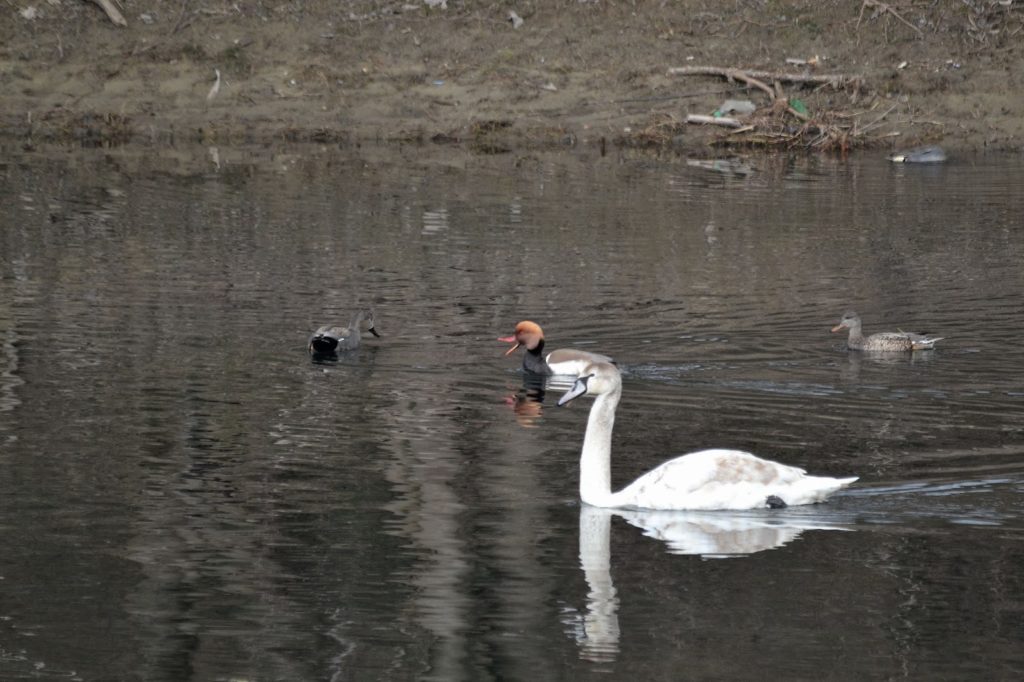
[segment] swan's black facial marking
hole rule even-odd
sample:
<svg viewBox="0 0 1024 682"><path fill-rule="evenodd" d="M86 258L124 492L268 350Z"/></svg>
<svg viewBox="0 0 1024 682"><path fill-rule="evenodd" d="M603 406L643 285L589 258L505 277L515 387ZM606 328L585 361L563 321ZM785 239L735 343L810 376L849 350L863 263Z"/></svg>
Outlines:
<svg viewBox="0 0 1024 682"><path fill-rule="evenodd" d="M578 377L571 388L558 400L558 406L564 406L576 398L588 392L588 382L595 374L591 374Z"/></svg>

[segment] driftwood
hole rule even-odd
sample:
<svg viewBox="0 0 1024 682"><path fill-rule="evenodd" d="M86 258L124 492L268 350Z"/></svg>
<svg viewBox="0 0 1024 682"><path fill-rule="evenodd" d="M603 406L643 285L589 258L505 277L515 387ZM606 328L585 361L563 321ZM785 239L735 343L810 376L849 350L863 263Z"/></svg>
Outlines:
<svg viewBox="0 0 1024 682"><path fill-rule="evenodd" d="M831 85L835 87L840 87L861 82L862 77L839 74L790 74L778 72L739 69L708 66L693 66L668 68L668 75L704 75L717 76L732 80L740 81L758 88L768 93L773 101L776 97L776 93L765 82L794 83L820 85Z"/></svg>
<svg viewBox="0 0 1024 682"><path fill-rule="evenodd" d="M118 26L122 27L127 26L127 22L113 1L114 0L91 0L97 5L102 8L107 15L111 22Z"/></svg>
<svg viewBox="0 0 1024 682"><path fill-rule="evenodd" d="M686 123L715 125L733 128L740 128L743 124L735 118L727 117L717 117L705 115L691 114L686 117Z"/></svg>

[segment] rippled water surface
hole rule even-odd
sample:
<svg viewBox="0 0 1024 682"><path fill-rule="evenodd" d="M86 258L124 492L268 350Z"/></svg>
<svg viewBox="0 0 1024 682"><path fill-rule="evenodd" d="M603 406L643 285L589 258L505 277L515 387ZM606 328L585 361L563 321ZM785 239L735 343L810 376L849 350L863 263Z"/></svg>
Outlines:
<svg viewBox="0 0 1024 682"><path fill-rule="evenodd" d="M0 680L1009 679L1024 675L1024 196L1024 165L999 158L958 159L942 167L894 167L878 160L755 159L751 174L713 173L680 160L592 155L484 157L307 148L279 154L141 155L116 151L4 157L0 172ZM562 388L529 386L501 342L520 318L541 322L552 347L571 346L612 354L625 375L614 441L613 479L620 486L669 456L706 447L739 447L826 475L860 475L857 485L825 505L748 513L610 513L578 504L577 465L589 402L554 408ZM861 313L866 332L905 329L947 337L931 353L852 355L829 329L849 307ZM373 307L381 336L334 360L310 361L306 339L322 323L344 323L359 307Z"/></svg>

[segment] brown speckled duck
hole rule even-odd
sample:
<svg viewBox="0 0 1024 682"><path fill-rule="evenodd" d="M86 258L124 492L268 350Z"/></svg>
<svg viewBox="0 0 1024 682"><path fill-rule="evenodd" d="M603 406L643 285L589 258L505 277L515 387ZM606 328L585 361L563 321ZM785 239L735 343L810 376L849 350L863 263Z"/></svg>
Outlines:
<svg viewBox="0 0 1024 682"><path fill-rule="evenodd" d="M848 328L849 334L847 345L850 350L902 352L920 350L931 350L936 342L945 337L932 337L921 334L906 332L883 332L864 337L861 330L862 323L860 317L853 310L845 313L838 324L830 330L834 333Z"/></svg>

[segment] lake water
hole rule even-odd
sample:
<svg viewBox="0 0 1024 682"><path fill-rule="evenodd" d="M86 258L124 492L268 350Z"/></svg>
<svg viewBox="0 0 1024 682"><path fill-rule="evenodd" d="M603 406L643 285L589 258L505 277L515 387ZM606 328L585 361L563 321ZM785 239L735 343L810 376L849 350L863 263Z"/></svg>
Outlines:
<svg viewBox="0 0 1024 682"><path fill-rule="evenodd" d="M434 149L323 149L310 147L280 151L202 150L162 154L115 150L3 155L0 193L0 680L112 680L1019 679L1024 673L1024 238L1024 164L1001 157L956 159L941 167L896 167L880 159L752 158L747 169L711 171L681 159L595 153L481 157ZM606 512L578 504L577 469L589 399L556 409L559 387L531 388L500 341L523 318L543 324L551 347L577 347L612 354L625 375L613 447L613 478L620 486L671 455L709 447L738 447L825 475L860 475L857 485L823 505L741 514ZM829 330L849 307L861 313L866 331L919 330L946 337L932 353L852 355ZM361 306L373 306L381 336L334 361L312 362L305 350L309 334L322 323L343 323Z"/></svg>

